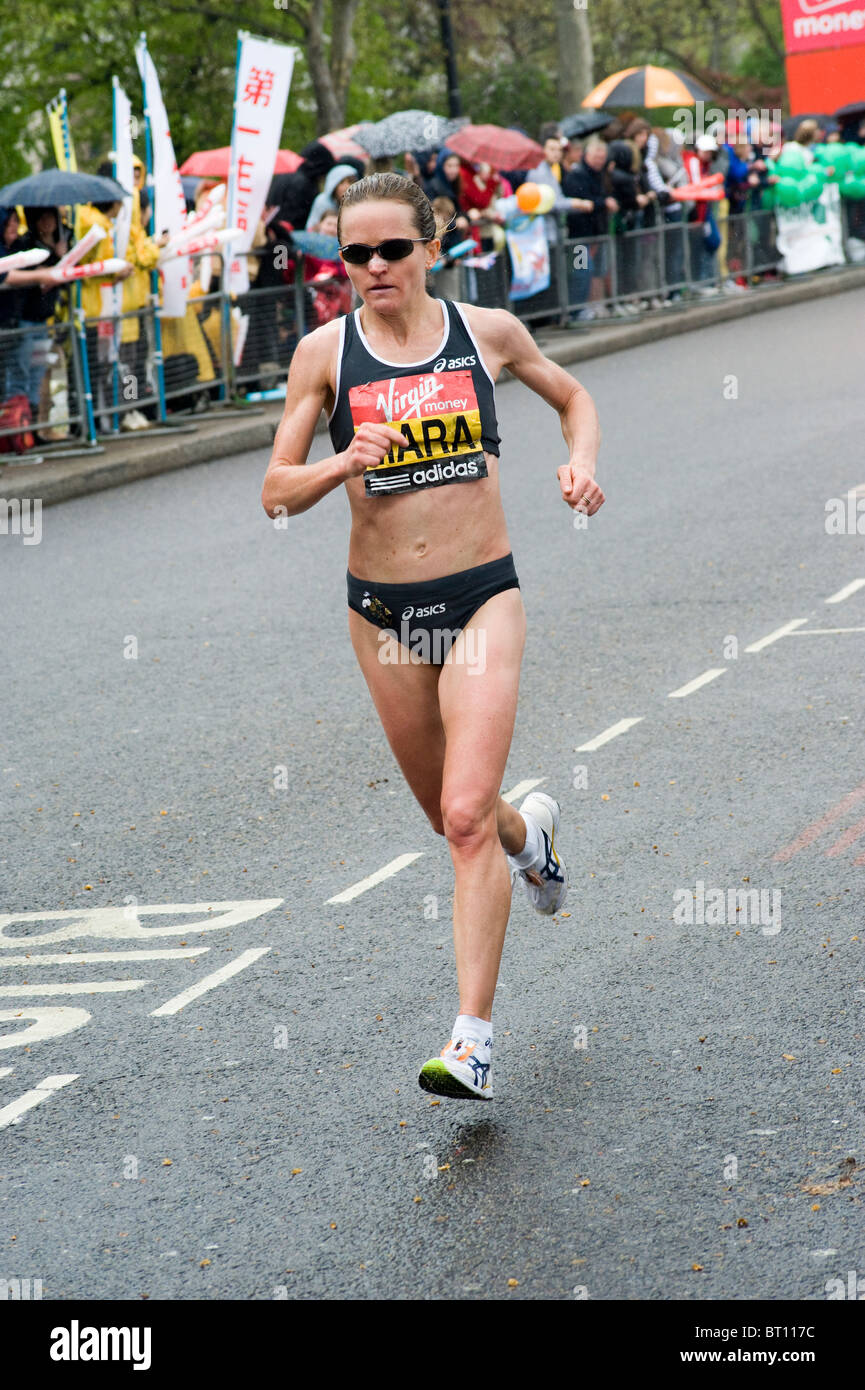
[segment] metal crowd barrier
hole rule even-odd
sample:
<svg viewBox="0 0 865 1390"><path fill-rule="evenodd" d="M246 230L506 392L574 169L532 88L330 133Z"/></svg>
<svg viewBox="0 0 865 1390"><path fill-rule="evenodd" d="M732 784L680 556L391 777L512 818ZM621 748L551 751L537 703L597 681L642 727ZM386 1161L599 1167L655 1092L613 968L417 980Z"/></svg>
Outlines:
<svg viewBox="0 0 865 1390"><path fill-rule="evenodd" d="M303 256L297 255L285 270L270 246L259 253L259 270L248 292L233 302L220 290L220 257L212 257L215 289L201 293L199 258L193 261L193 286L184 318L157 318L153 304L111 318L85 319L63 292L55 319L45 324L22 324L0 329L0 464L33 456L13 403L23 398L30 402L40 455L93 447L132 428L171 426L207 409L244 404L252 393L280 394L298 339L327 320L350 311L359 302L343 275L307 279ZM449 270L428 275L428 291L485 307L507 308L530 326L541 321L561 325L695 300L730 279L747 283L777 271L780 258L775 241L775 220L772 211L750 211L717 218L722 247L707 255L702 226L657 208L655 225L592 238L568 238L566 214L558 214L559 238L550 245L550 283L546 289L528 299L510 300L511 268L507 250L499 252L487 270L458 262ZM865 262L865 203L841 202L843 243L849 262Z"/></svg>

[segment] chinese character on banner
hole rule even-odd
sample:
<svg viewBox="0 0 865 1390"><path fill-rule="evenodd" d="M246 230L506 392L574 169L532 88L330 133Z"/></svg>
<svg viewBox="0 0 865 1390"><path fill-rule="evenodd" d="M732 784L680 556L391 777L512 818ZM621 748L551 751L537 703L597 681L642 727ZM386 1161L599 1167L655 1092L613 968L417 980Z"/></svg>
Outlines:
<svg viewBox="0 0 865 1390"><path fill-rule="evenodd" d="M242 100L256 105L268 106L274 82L274 72L268 69L263 71L259 68L252 67L246 83Z"/></svg>

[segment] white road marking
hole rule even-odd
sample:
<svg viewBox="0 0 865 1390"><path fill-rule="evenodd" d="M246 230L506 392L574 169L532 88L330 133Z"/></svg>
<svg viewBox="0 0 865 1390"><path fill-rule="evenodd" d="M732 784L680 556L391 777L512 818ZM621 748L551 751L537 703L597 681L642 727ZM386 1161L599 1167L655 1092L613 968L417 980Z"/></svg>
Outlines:
<svg viewBox="0 0 865 1390"><path fill-rule="evenodd" d="M856 497L861 495L865 495L865 483L862 483L848 490L846 495L849 497Z"/></svg>
<svg viewBox="0 0 865 1390"><path fill-rule="evenodd" d="M632 718L624 718L608 728L594 738L583 744L576 747L575 751L595 751L615 737L625 732L637 723L642 721L644 716Z"/></svg>
<svg viewBox="0 0 865 1390"><path fill-rule="evenodd" d="M271 947L249 948L240 954L236 959L202 979L197 983L171 998L151 1012L151 1016L162 1016L176 1014L188 1003L221 984L227 979L236 974L270 951Z"/></svg>
<svg viewBox="0 0 865 1390"><path fill-rule="evenodd" d="M0 913L0 948L20 950L85 937L94 937L112 940L137 940L151 944L159 938L226 929L255 919L281 905L283 898L221 901L187 904L138 904L132 912L129 906L49 911L35 911L11 914ZM56 929L26 935L8 936L5 931L12 923L38 923L64 923ZM198 915L198 919L165 926L143 926L140 919L146 916L187 915Z"/></svg>
<svg viewBox="0 0 865 1390"><path fill-rule="evenodd" d="M78 982L49 983L33 985L25 984L0 986L0 997L25 997L66 995L71 994L121 992L129 991L144 987L150 981L144 980L126 981Z"/></svg>
<svg viewBox="0 0 865 1390"><path fill-rule="evenodd" d="M9 1067L0 1067L0 1077L12 1074L15 1068Z"/></svg>
<svg viewBox="0 0 865 1390"><path fill-rule="evenodd" d="M146 960L196 958L211 949L203 946L192 949L176 949L136 950L113 952L92 952L36 954L8 957L0 956L0 968L7 966L24 966L42 964L54 965L58 964L105 963L113 963L131 960Z"/></svg>
<svg viewBox="0 0 865 1390"><path fill-rule="evenodd" d="M748 653L758 652L807 622L808 618L794 619L743 649Z"/></svg>
<svg viewBox="0 0 865 1390"><path fill-rule="evenodd" d="M711 668L673 692L668 692L668 698L684 698L725 672L727 668Z"/></svg>
<svg viewBox="0 0 865 1390"><path fill-rule="evenodd" d="M507 793L501 792L502 799L509 803L513 802L520 797L525 795L546 780L545 776L540 778L528 779L520 781Z"/></svg>
<svg viewBox="0 0 865 1390"><path fill-rule="evenodd" d="M795 633L790 635L829 635L838 633L855 632L865 632L865 627L862 626L858 627L848 627L828 629L808 629L807 631Z"/></svg>
<svg viewBox="0 0 865 1390"><path fill-rule="evenodd" d="M26 1112L50 1098L52 1094L77 1079L79 1074L60 1074L47 1076L33 1088L0 1110L0 1129L13 1123Z"/></svg>
<svg viewBox="0 0 865 1390"><path fill-rule="evenodd" d="M210 947L198 947L181 951L178 946L177 952L168 947L161 951L75 951L68 955L59 951L46 955L10 956L0 956L0 970L5 965L99 965L112 963L116 960L179 960L194 959L206 951L210 951Z"/></svg>
<svg viewBox="0 0 865 1390"><path fill-rule="evenodd" d="M375 886L382 881L393 876L421 856L423 852L415 852L402 854L372 874L326 901L330 904L344 903L350 901Z"/></svg>
<svg viewBox="0 0 865 1390"><path fill-rule="evenodd" d="M86 1009L70 1006L28 1006L13 1010L0 1010L0 1022L16 1022L23 1018L36 1020L27 1028L0 1035L0 1050L17 1046L29 1046L38 1041L62 1036L83 1026L90 1020L91 1015Z"/></svg>
<svg viewBox="0 0 865 1390"><path fill-rule="evenodd" d="M837 603L842 601L865 586L865 577L861 577L852 581L841 589L831 596L825 599L825 603Z"/></svg>

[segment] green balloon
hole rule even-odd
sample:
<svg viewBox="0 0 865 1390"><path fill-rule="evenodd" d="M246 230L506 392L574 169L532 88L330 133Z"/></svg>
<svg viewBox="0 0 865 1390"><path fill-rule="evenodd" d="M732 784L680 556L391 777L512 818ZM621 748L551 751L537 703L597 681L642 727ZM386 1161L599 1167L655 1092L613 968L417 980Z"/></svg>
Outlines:
<svg viewBox="0 0 865 1390"><path fill-rule="evenodd" d="M792 173L803 171L808 167L808 162L804 148L792 141L785 144L782 149L777 161L777 170Z"/></svg>
<svg viewBox="0 0 865 1390"><path fill-rule="evenodd" d="M842 197L849 199L861 199L865 198L865 178L858 177L849 174L839 183L839 191Z"/></svg>
<svg viewBox="0 0 865 1390"><path fill-rule="evenodd" d="M775 202L774 192L772 186L766 186L761 193L761 210L770 210L774 208Z"/></svg>
<svg viewBox="0 0 865 1390"><path fill-rule="evenodd" d="M852 146L851 151L851 171L853 175L860 178L865 176L865 147L861 146Z"/></svg>
<svg viewBox="0 0 865 1390"><path fill-rule="evenodd" d="M798 206L802 200L802 197L799 180L784 175L774 186L775 196L779 206L787 208Z"/></svg>
<svg viewBox="0 0 865 1390"><path fill-rule="evenodd" d="M805 175L799 182L800 197L803 202L812 201L819 198L822 188L822 184L814 171L808 171Z"/></svg>
<svg viewBox="0 0 865 1390"><path fill-rule="evenodd" d="M834 161L832 155L835 146L821 142L813 147L815 160L821 164L831 165Z"/></svg>
<svg viewBox="0 0 865 1390"><path fill-rule="evenodd" d="M833 148L834 157L831 162L835 168L835 177L840 181L844 175L851 171L853 155L853 150L859 150L857 145L836 143Z"/></svg>

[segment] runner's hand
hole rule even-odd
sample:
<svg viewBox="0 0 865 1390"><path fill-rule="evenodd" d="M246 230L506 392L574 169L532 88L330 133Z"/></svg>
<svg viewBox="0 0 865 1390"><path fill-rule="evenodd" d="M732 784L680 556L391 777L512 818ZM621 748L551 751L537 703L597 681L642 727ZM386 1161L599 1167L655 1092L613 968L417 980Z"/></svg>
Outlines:
<svg viewBox="0 0 865 1390"><path fill-rule="evenodd" d="M563 498L573 510L592 515L599 510L605 499L603 491L592 475L571 464L564 464L557 471Z"/></svg>
<svg viewBox="0 0 865 1390"><path fill-rule="evenodd" d="M394 444L398 444L404 447L407 441L405 435L393 426L383 423L365 422L358 429L347 450L342 453L346 474L350 477L358 476L368 469L378 466Z"/></svg>

